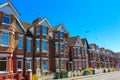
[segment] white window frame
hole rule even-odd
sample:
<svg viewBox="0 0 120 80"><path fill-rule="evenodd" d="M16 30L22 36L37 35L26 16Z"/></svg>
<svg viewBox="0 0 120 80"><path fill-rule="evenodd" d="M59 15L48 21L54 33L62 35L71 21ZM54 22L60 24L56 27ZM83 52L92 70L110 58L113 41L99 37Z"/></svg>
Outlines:
<svg viewBox="0 0 120 80"><path fill-rule="evenodd" d="M63 42L60 42L60 54L64 54L64 52L61 52L61 45L65 45ZM63 49L65 50L65 46L64 47Z"/></svg>
<svg viewBox="0 0 120 80"><path fill-rule="evenodd" d="M45 73L46 72L48 71L48 66L47 61L48 63L48 58L43 58L42 61L42 69ZM47 69L47 70L43 70L43 61L46 61Z"/></svg>
<svg viewBox="0 0 120 80"><path fill-rule="evenodd" d="M1 46L3 46L8 47L9 45L9 32L11 31L4 30L3 32L2 30L1 39ZM7 33L8 35L8 45L2 44L2 37L3 33Z"/></svg>
<svg viewBox="0 0 120 80"><path fill-rule="evenodd" d="M37 29L41 30L40 29L42 28L38 27L36 27L36 35L40 35L40 31L39 30L39 34L38 31Z"/></svg>
<svg viewBox="0 0 120 80"><path fill-rule="evenodd" d="M58 32L55 32L55 39L58 39Z"/></svg>
<svg viewBox="0 0 120 80"><path fill-rule="evenodd" d="M47 27L42 27L42 35L47 35ZM44 34L44 30L45 32L44 28L46 28L46 34Z"/></svg>
<svg viewBox="0 0 120 80"><path fill-rule="evenodd" d="M32 46L31 48L32 42L32 38L27 38L27 41L30 40L30 51L28 51L28 41L27 44L27 52L31 52L32 50Z"/></svg>
<svg viewBox="0 0 120 80"><path fill-rule="evenodd" d="M25 63L26 67L26 70L31 70L32 68L32 59L30 58L26 58L26 65ZM27 63L31 64L30 65L30 69L27 69Z"/></svg>
<svg viewBox="0 0 120 80"><path fill-rule="evenodd" d="M17 59L17 70L22 70L23 68L23 62L22 58L18 58L20 59ZM21 68L18 68L18 61L21 61Z"/></svg>
<svg viewBox="0 0 120 80"><path fill-rule="evenodd" d="M10 15L6 14L3 14L2 23L3 24L10 25L11 23L11 19ZM4 23L3 20L4 16L9 18L9 23Z"/></svg>
<svg viewBox="0 0 120 80"><path fill-rule="evenodd" d="M37 45L36 48L36 52L40 52L40 44L39 45L39 51L37 51ZM37 43L38 40L39 42L40 43L40 39L36 39L36 43ZM36 44L35 44L35 45L36 45Z"/></svg>
<svg viewBox="0 0 120 80"><path fill-rule="evenodd" d="M42 39L42 52L48 52L48 45L47 47L48 43L48 40L44 39ZM43 41L46 42L46 46L47 50L43 50Z"/></svg>
<svg viewBox="0 0 120 80"><path fill-rule="evenodd" d="M0 56L6 58L6 60L0 60L1 61L6 61L6 70L4 71L0 71L0 73L5 73L9 71L7 71L8 69L8 57L2 56Z"/></svg>
<svg viewBox="0 0 120 80"><path fill-rule="evenodd" d="M24 48L23 47L23 35L19 34L18 37L18 44L19 44L19 38L22 38L22 44L21 42L22 46L21 48L19 48L19 45L18 45L18 49L20 49Z"/></svg>

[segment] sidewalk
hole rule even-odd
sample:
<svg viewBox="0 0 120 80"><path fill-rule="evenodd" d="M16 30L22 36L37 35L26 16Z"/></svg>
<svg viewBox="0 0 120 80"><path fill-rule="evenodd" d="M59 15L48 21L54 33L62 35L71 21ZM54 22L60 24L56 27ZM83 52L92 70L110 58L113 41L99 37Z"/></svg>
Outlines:
<svg viewBox="0 0 120 80"><path fill-rule="evenodd" d="M112 72L109 72L105 73L100 73L92 75L80 76L73 77L60 79L53 79L56 80L69 80L80 79L87 78L95 76L102 75L110 73L114 73ZM115 71L113 72L117 72L119 71Z"/></svg>

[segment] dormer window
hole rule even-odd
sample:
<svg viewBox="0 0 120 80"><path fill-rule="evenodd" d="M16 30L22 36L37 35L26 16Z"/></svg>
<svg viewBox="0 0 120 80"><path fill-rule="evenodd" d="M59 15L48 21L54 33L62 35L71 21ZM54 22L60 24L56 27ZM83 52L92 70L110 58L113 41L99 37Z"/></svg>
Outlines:
<svg viewBox="0 0 120 80"><path fill-rule="evenodd" d="M63 39L63 34L64 33L60 32L60 39Z"/></svg>
<svg viewBox="0 0 120 80"><path fill-rule="evenodd" d="M4 24L8 24L9 26L10 22L10 16L5 14L4 13L2 23Z"/></svg>
<svg viewBox="0 0 120 80"><path fill-rule="evenodd" d="M37 27L36 30L36 34L39 35L40 35L40 27Z"/></svg>
<svg viewBox="0 0 120 80"><path fill-rule="evenodd" d="M43 27L42 29L42 33L43 35L47 35L47 27Z"/></svg>

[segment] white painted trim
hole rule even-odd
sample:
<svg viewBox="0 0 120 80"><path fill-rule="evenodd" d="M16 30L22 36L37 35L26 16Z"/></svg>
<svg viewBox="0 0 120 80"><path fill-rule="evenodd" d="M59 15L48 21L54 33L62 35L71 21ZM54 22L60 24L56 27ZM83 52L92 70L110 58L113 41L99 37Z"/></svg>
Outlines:
<svg viewBox="0 0 120 80"><path fill-rule="evenodd" d="M17 57L22 58L25 56L23 55L17 55Z"/></svg>
<svg viewBox="0 0 120 80"><path fill-rule="evenodd" d="M1 3L0 8L1 8L5 6L9 6L18 18L19 14L11 2L6 2L2 4Z"/></svg>
<svg viewBox="0 0 120 80"><path fill-rule="evenodd" d="M23 37L25 35L22 34L18 34L19 37Z"/></svg>
<svg viewBox="0 0 120 80"><path fill-rule="evenodd" d="M42 41L49 41L46 39L42 39Z"/></svg>
<svg viewBox="0 0 120 80"><path fill-rule="evenodd" d="M32 60L32 58L30 57L26 57L26 60Z"/></svg>
<svg viewBox="0 0 120 80"><path fill-rule="evenodd" d="M61 24L57 30L59 31L61 27L62 29L63 27L65 33L66 31L63 25Z"/></svg>
<svg viewBox="0 0 120 80"><path fill-rule="evenodd" d="M8 54L0 54L0 56L5 57L11 56Z"/></svg>
<svg viewBox="0 0 120 80"><path fill-rule="evenodd" d="M37 38L34 40L39 41L40 41L40 38Z"/></svg>
<svg viewBox="0 0 120 80"><path fill-rule="evenodd" d="M51 24L48 22L47 18L44 18L38 23L41 24L45 21L47 21L47 25L48 24L50 28L52 28Z"/></svg>
<svg viewBox="0 0 120 80"><path fill-rule="evenodd" d="M27 38L28 40L32 40L32 38L28 37Z"/></svg>
<svg viewBox="0 0 120 80"><path fill-rule="evenodd" d="M25 28L23 26L17 17L16 19L22 28L24 32L26 32Z"/></svg>
<svg viewBox="0 0 120 80"><path fill-rule="evenodd" d="M55 58L55 60L59 60L61 58Z"/></svg>
<svg viewBox="0 0 120 80"><path fill-rule="evenodd" d="M48 58L42 58L42 60L48 60Z"/></svg>
<svg viewBox="0 0 120 80"><path fill-rule="evenodd" d="M9 33L12 32L11 30L3 29L0 30L3 32Z"/></svg>
<svg viewBox="0 0 120 80"><path fill-rule="evenodd" d="M34 58L37 59L41 59L38 57Z"/></svg>

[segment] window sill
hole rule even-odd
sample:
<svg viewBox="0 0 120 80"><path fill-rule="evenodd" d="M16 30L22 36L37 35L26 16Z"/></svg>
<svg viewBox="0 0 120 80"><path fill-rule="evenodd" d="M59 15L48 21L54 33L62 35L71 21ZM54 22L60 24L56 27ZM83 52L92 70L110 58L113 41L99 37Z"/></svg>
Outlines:
<svg viewBox="0 0 120 80"><path fill-rule="evenodd" d="M0 46L7 47L11 47L9 45L5 45L1 44Z"/></svg>
<svg viewBox="0 0 120 80"><path fill-rule="evenodd" d="M10 26L10 24L2 22L2 24Z"/></svg>
<svg viewBox="0 0 120 80"><path fill-rule="evenodd" d="M48 53L48 51L41 51L44 53Z"/></svg>
<svg viewBox="0 0 120 80"><path fill-rule="evenodd" d="M5 71L0 71L0 74L7 74L9 72Z"/></svg>

